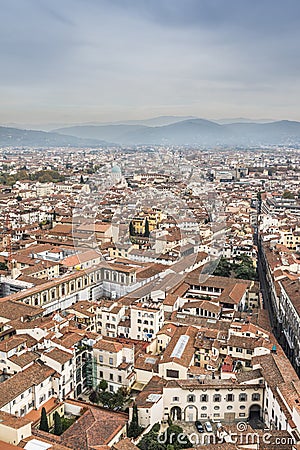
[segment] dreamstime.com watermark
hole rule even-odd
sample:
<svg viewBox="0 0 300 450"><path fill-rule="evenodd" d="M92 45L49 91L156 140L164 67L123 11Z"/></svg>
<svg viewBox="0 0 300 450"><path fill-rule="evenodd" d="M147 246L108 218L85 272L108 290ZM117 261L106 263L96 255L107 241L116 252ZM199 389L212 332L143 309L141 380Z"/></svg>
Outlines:
<svg viewBox="0 0 300 450"><path fill-rule="evenodd" d="M167 430L159 434L157 438L158 442L162 444L173 444L177 443L183 445L187 443L187 438L192 445L215 445L225 443L229 443L241 445L252 445L256 444L275 445L291 445L296 443L295 439L291 436L286 435L284 436L274 436L271 430L261 430L258 432L253 431L246 422L240 422L236 424L236 429L232 430L224 431L220 429L214 433L199 433L195 432L191 433L168 433Z"/></svg>

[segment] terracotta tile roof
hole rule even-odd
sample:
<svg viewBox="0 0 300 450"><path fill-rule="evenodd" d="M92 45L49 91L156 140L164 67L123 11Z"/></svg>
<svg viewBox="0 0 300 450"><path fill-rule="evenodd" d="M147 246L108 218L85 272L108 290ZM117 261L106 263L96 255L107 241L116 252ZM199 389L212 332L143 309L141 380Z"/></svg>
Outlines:
<svg viewBox="0 0 300 450"><path fill-rule="evenodd" d="M138 447L128 438L124 438L126 439L123 439L117 443L113 445L112 449L115 450L138 450Z"/></svg>
<svg viewBox="0 0 300 450"><path fill-rule="evenodd" d="M90 251L83 252L76 255L72 255L68 257L61 261L61 262L64 266L71 267L75 267L73 266L79 265L85 262L95 260L99 258L101 256L97 251L93 250L88 250Z"/></svg>
<svg viewBox="0 0 300 450"><path fill-rule="evenodd" d="M66 348L69 349L73 348L75 344L79 343L83 338L84 336L81 335L77 333L71 332L72 333L67 333L65 334L61 337L59 339L55 338L52 339L53 342L57 343Z"/></svg>
<svg viewBox="0 0 300 450"><path fill-rule="evenodd" d="M171 337L172 336L173 336L177 329L176 325L175 325L171 323L166 323L168 324L164 324L162 328L157 332L157 335L165 334Z"/></svg>
<svg viewBox="0 0 300 450"><path fill-rule="evenodd" d="M4 340L0 342L0 351L5 352L7 353L13 349L17 348L22 345L24 345L25 347L26 341L27 341L25 337L16 336L12 336L11 338Z"/></svg>
<svg viewBox="0 0 300 450"><path fill-rule="evenodd" d="M178 327L171 340L164 352L160 361L159 364L162 364L170 362L174 362L183 366L187 367L191 364L194 354L194 344L196 336L198 332L197 328L188 326L189 327ZM175 347L179 340L182 336L186 336L189 338L187 342L183 352L180 357L172 356Z"/></svg>
<svg viewBox="0 0 300 450"><path fill-rule="evenodd" d="M90 450L96 446L109 444L115 435L122 430L122 428L126 425L128 418L127 414L113 412L103 408L87 406L87 409L74 424L65 431L62 436L62 443L74 450ZM80 403L74 402L80 405Z"/></svg>
<svg viewBox="0 0 300 450"><path fill-rule="evenodd" d="M290 280L286 279L281 281L281 283L285 291L289 297L293 305L299 314L300 314L300 278L296 279L298 280Z"/></svg>
<svg viewBox="0 0 300 450"><path fill-rule="evenodd" d="M31 422L32 421L25 417L17 417L11 414L7 413L3 411L0 411L0 417L1 425L4 425L11 428L18 429L31 423ZM3 449L0 445L1 450Z"/></svg>
<svg viewBox="0 0 300 450"><path fill-rule="evenodd" d="M1 383L1 387L0 408L1 408L31 387L39 384L49 377L55 374L55 370L48 367L48 366L35 363L23 371L16 374L7 380Z"/></svg>
<svg viewBox="0 0 300 450"><path fill-rule="evenodd" d="M16 446L5 442L1 440L0 441L0 446L1 450L18 450L19 447Z"/></svg>
<svg viewBox="0 0 300 450"><path fill-rule="evenodd" d="M52 397L38 409L34 409L30 411L30 412L26 414L25 418L30 421L34 424L40 421L41 416L42 408L45 408L47 414L48 414L53 410L59 407L62 403L59 402L56 397Z"/></svg>
<svg viewBox="0 0 300 450"><path fill-rule="evenodd" d="M49 358L50 358L62 365L68 362L73 356L73 354L69 353L58 348L54 348L49 351L45 351L44 354L46 356Z"/></svg>
<svg viewBox="0 0 300 450"><path fill-rule="evenodd" d="M123 345L121 344L122 343L109 341L103 338L104 339L101 339L95 344L93 348L96 349L110 352L115 353L117 353L123 349Z"/></svg>
<svg viewBox="0 0 300 450"><path fill-rule="evenodd" d="M220 314L220 313L222 309L217 303L213 302L207 300L193 301L189 299L191 301L187 301L182 307L182 310L187 310L197 308L209 311L216 314L216 315Z"/></svg>
<svg viewBox="0 0 300 450"><path fill-rule="evenodd" d="M35 317L43 314L43 309L38 307L32 306L22 303L20 303L6 298L6 301L0 301L0 317L11 320L18 318L24 317Z"/></svg>
<svg viewBox="0 0 300 450"><path fill-rule="evenodd" d="M37 360L39 357L40 356L36 353L30 351L22 354L18 356L17 355L13 355L13 356L9 358L9 360L21 368L23 368Z"/></svg>

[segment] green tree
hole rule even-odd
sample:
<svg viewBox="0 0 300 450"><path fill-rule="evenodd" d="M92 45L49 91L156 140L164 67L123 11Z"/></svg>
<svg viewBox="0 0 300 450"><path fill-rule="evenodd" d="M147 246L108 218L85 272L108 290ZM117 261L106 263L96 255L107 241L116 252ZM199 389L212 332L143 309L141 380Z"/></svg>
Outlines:
<svg viewBox="0 0 300 450"><path fill-rule="evenodd" d="M113 409L114 405L114 394L108 391L101 391L99 394L99 400L103 406L109 409Z"/></svg>
<svg viewBox="0 0 300 450"><path fill-rule="evenodd" d="M119 388L116 393L115 392L112 401L113 399L113 407L121 409L124 405L125 401L126 398L122 389L123 388Z"/></svg>
<svg viewBox="0 0 300 450"><path fill-rule="evenodd" d="M49 427L48 420L45 408L43 406L41 413L40 425L39 429L42 431L47 432L49 432Z"/></svg>
<svg viewBox="0 0 300 450"><path fill-rule="evenodd" d="M8 270L8 268L6 264L7 263L1 262L0 263L0 270Z"/></svg>
<svg viewBox="0 0 300 450"><path fill-rule="evenodd" d="M213 275L217 276L230 277L232 270L232 264L226 258L222 257L221 257L217 267L216 268L213 274Z"/></svg>
<svg viewBox="0 0 300 450"><path fill-rule="evenodd" d="M61 435L63 431L62 422L60 414L56 411L54 415L54 434L58 436L60 436Z"/></svg>
<svg viewBox="0 0 300 450"><path fill-rule="evenodd" d="M148 433L144 435L138 444L139 450L178 450L193 447L187 436L183 437L183 429L176 425L172 425L168 427L164 435L159 436L159 431L160 427L156 427L156 423ZM180 434L180 439L178 438Z"/></svg>
<svg viewBox="0 0 300 450"><path fill-rule="evenodd" d="M142 450L166 450L166 446L164 442L159 442L158 437L158 433L157 433L151 429L148 433L144 435L138 444L138 448Z"/></svg>
<svg viewBox="0 0 300 450"><path fill-rule="evenodd" d="M98 387L98 389L102 391L106 391L108 387L108 384L106 380L102 379L99 384Z"/></svg>
<svg viewBox="0 0 300 450"><path fill-rule="evenodd" d="M90 393L89 398L90 402L95 403L97 403L98 404L100 400L99 397L99 392L95 390L94 390Z"/></svg>
<svg viewBox="0 0 300 450"><path fill-rule="evenodd" d="M130 236L134 236L135 234L134 226L133 225L132 221L130 221L129 228L129 234Z"/></svg>
<svg viewBox="0 0 300 450"><path fill-rule="evenodd" d="M178 450L192 447L192 445L187 436L183 437L184 436L180 436L180 440L178 435L182 435L183 431L183 430L180 426L176 425L172 424L174 425L169 426L167 430L167 445L172 445L174 448L174 450Z"/></svg>
<svg viewBox="0 0 300 450"><path fill-rule="evenodd" d="M294 199L294 197L295 197L293 193L289 191L285 191L282 196L282 198L287 199Z"/></svg>
<svg viewBox="0 0 300 450"><path fill-rule="evenodd" d="M233 266L234 274L235 272L235 277L241 279L253 280L257 279L257 276L256 271L253 265L252 259L247 255L246 254L242 254L237 257Z"/></svg>
<svg viewBox="0 0 300 450"><path fill-rule="evenodd" d="M143 429L139 426L138 415L138 409L136 403L134 403L133 408L132 420L131 421L128 427L128 429L127 433L128 437L132 437L134 438L138 437L141 433Z"/></svg>
<svg viewBox="0 0 300 450"><path fill-rule="evenodd" d="M144 233L144 237L148 237L150 236L149 223L148 219L146 216L145 222Z"/></svg>

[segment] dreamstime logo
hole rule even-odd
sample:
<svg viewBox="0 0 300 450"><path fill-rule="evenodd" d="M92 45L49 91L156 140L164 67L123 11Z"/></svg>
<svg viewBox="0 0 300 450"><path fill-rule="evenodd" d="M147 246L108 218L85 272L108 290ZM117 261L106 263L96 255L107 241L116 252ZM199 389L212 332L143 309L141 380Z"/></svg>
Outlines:
<svg viewBox="0 0 300 450"><path fill-rule="evenodd" d="M184 158L159 152L145 154L141 152L140 165L135 161L133 165L128 155L118 157L111 163L105 165L84 184L73 211L73 236L74 246L77 251L79 260L83 249L92 248L103 258L100 241L111 239L117 252L126 246L130 248L128 258L134 257L136 248L140 244L143 249L146 261L173 263L175 272L182 273L186 270L191 270L199 260L199 252L205 252L209 255L207 263L203 266L200 276L202 282L214 272L221 256L225 240L226 223L223 203L213 183L209 182L203 172ZM150 230L150 236L144 239L138 237L135 243L130 234L130 222L142 214L147 215L147 211L158 213L159 229ZM105 209L113 211L107 223L103 221L103 213ZM151 166L151 174L146 172L145 167ZM122 168L127 178L122 175ZM163 256L168 254L168 260ZM194 249L193 254L189 247Z"/></svg>
<svg viewBox="0 0 300 450"><path fill-rule="evenodd" d="M215 433L195 433L197 432L189 433L177 433L165 431L157 436L157 441L162 444L175 444L176 442L179 444L186 444L187 440L193 445L214 445L224 443L229 443L241 445L250 445L263 443L265 445L291 445L295 443L295 439L291 436L287 434L286 436L273 436L272 433L264 431L260 433L252 431L246 432L248 428L248 424L245 422L240 422L236 424L236 430L230 430L228 431L220 429Z"/></svg>
<svg viewBox="0 0 300 450"><path fill-rule="evenodd" d="M240 422L238 423L237 424L237 431L243 432L247 430L248 426L246 422Z"/></svg>

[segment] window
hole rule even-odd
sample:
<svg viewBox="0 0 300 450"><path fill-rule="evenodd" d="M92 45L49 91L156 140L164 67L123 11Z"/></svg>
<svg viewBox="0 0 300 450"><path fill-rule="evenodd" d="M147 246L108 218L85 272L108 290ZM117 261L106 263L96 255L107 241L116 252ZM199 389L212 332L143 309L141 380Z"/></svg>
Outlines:
<svg viewBox="0 0 300 450"><path fill-rule="evenodd" d="M239 413L239 417L245 417L245 413Z"/></svg>
<svg viewBox="0 0 300 450"><path fill-rule="evenodd" d="M118 382L121 383L122 382L122 378L119 374L118 378Z"/></svg>
<svg viewBox="0 0 300 450"><path fill-rule="evenodd" d="M111 356L109 359L109 364L112 365L113 365L113 359Z"/></svg>
<svg viewBox="0 0 300 450"><path fill-rule="evenodd" d="M203 402L208 402L208 395L206 394L202 394L200 397L200 401Z"/></svg>
<svg viewBox="0 0 300 450"><path fill-rule="evenodd" d="M172 378L179 378L179 372L180 371L176 370L167 369L166 374L167 377Z"/></svg>
<svg viewBox="0 0 300 450"><path fill-rule="evenodd" d="M178 402L179 401L179 397L173 397L172 401L174 402Z"/></svg>
<svg viewBox="0 0 300 450"><path fill-rule="evenodd" d="M110 380L113 381L113 375L114 374L110 373Z"/></svg>
<svg viewBox="0 0 300 450"><path fill-rule="evenodd" d="M239 396L239 400L240 402L244 402L247 401L247 394L245 393L241 393Z"/></svg>
<svg viewBox="0 0 300 450"><path fill-rule="evenodd" d="M233 406L232 405L228 405L227 408L227 410L232 410L233 408Z"/></svg>
<svg viewBox="0 0 300 450"><path fill-rule="evenodd" d="M213 397L213 401L216 402L221 402L221 395L219 394L215 394Z"/></svg>
<svg viewBox="0 0 300 450"><path fill-rule="evenodd" d="M259 401L260 399L260 394L258 393L253 393L252 396L252 401Z"/></svg>
<svg viewBox="0 0 300 450"><path fill-rule="evenodd" d="M243 349L242 348L238 348L237 346L236 351L237 352L242 353L243 351Z"/></svg>
<svg viewBox="0 0 300 450"><path fill-rule="evenodd" d="M99 362L103 363L103 355L100 355L99 358Z"/></svg>
<svg viewBox="0 0 300 450"><path fill-rule="evenodd" d="M226 401L230 402L234 401L234 395L232 394L227 394L226 399Z"/></svg>
<svg viewBox="0 0 300 450"><path fill-rule="evenodd" d="M219 410L221 408L218 406L214 406L214 410Z"/></svg>
<svg viewBox="0 0 300 450"><path fill-rule="evenodd" d="M207 406L203 406L202 405L201 410L207 410Z"/></svg>
<svg viewBox="0 0 300 450"><path fill-rule="evenodd" d="M195 395L191 394L187 396L187 401L190 402L195 402Z"/></svg>
<svg viewBox="0 0 300 450"><path fill-rule="evenodd" d="M241 405L240 408L241 409L243 410L247 408L246 407L245 405Z"/></svg>

